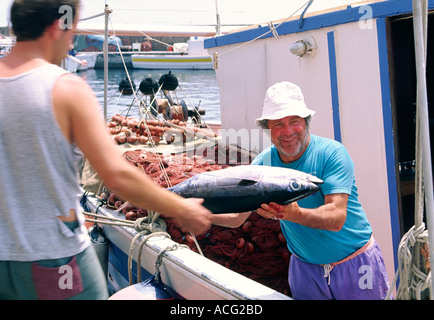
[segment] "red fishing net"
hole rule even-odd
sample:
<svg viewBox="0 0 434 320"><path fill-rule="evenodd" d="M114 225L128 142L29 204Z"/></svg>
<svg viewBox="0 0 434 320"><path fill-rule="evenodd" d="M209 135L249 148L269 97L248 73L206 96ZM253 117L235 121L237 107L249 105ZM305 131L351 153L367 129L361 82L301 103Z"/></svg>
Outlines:
<svg viewBox="0 0 434 320"><path fill-rule="evenodd" d="M258 282L285 294L290 295L287 276L290 255L278 221L263 218L254 212L241 227L235 228L229 228L214 226L205 234L197 237L200 248L206 257L230 269ZM201 172L218 170L228 167L228 165L249 164L253 156L245 152L217 144L213 146L209 144L202 148L196 148L190 153L186 154L162 155L147 151L143 149L125 152L124 157L134 165L140 168L155 182L164 187L173 186ZM139 137L146 133L138 131L144 127L137 120L116 115L108 125L115 137L120 131L125 132L127 137L134 135ZM181 231L172 219L165 218L167 225L167 231L175 242L188 245L194 252L198 250L191 235ZM146 210L142 210L129 206L124 206L122 211L126 214L126 219L133 220L147 215ZM119 208L124 203L111 193L107 203L109 207ZM167 128L159 130L153 129L153 134L158 134L159 138L163 139L163 133L167 132ZM148 126L161 125L161 123L148 122ZM126 126L134 133L123 130Z"/></svg>
<svg viewBox="0 0 434 320"><path fill-rule="evenodd" d="M288 276L287 272L290 254L287 248L285 239L281 232L279 221L265 219L254 212L241 227L235 228L229 228L214 226L205 234L198 236L197 240L204 255L208 258L230 269L258 282L285 294L289 295ZM188 157L184 154L178 155L164 156L142 150L126 151L123 156L133 164L140 167L152 180L166 188L169 184L173 186L196 174L206 171L219 170L228 166L226 165L215 164L208 158L198 156ZM191 235L187 233L182 232L172 219L165 218L167 225L167 231L175 242L188 245L194 251L199 252ZM134 220L147 214L146 210L140 210L131 206L127 206L122 209L128 220ZM108 206L119 208L123 203L112 193L108 200Z"/></svg>

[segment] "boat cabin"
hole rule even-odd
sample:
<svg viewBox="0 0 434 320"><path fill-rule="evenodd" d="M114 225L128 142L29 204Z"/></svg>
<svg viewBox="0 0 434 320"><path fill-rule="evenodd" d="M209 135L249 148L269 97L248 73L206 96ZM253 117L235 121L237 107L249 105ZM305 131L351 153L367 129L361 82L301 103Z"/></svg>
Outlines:
<svg viewBox="0 0 434 320"><path fill-rule="evenodd" d="M308 12L272 23L259 25L205 40L205 47L213 58L220 89L221 113L222 128L242 132L256 130L255 119L261 115L264 96L268 87L279 81L291 81L301 86L308 107L316 111L310 126L311 133L334 139L343 143L348 150L354 162L359 198L373 227L374 235L383 252L390 280L392 281L397 265L397 252L400 239L414 223L414 171L415 149L416 81L415 51L411 0L390 0L386 1L364 1L351 5L315 12ZM429 57L433 48L433 15L428 13L428 56L426 69L428 102L434 93L434 66ZM434 12L434 1L428 0L429 13ZM432 103L428 109L432 115ZM434 123L430 117L430 127Z"/></svg>

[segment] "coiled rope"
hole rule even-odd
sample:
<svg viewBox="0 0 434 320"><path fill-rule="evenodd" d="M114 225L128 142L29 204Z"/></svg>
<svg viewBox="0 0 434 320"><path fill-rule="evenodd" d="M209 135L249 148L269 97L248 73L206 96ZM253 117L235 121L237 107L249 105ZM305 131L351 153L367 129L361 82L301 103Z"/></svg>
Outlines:
<svg viewBox="0 0 434 320"><path fill-rule="evenodd" d="M423 223L418 227L414 226L402 237L398 250L398 269L393 280L390 290L386 298L388 300L391 296L392 289L396 284L398 278L399 276L400 282L397 292L397 300L406 300L415 299L420 300L422 296L422 292L431 287L431 272L425 273L420 266L420 259L416 259L420 256L420 246L428 242L428 232L425 228L425 224Z"/></svg>
<svg viewBox="0 0 434 320"><path fill-rule="evenodd" d="M141 282L141 259L143 248L147 241L151 238L157 236L162 236L171 239L171 236L166 232L167 226L165 221L160 217L158 213L148 212L148 216L132 221L105 216L95 213L83 212L84 215L96 218L94 219L85 218L86 221L115 226L134 228L137 233L131 242L128 257L128 268L129 284L133 285L132 267L133 253L136 243L141 237L143 237L138 248L137 265L137 282ZM157 258L158 266L161 264L161 255L167 250L174 250L180 247L189 247L181 245L176 245L176 246L164 249L160 253Z"/></svg>

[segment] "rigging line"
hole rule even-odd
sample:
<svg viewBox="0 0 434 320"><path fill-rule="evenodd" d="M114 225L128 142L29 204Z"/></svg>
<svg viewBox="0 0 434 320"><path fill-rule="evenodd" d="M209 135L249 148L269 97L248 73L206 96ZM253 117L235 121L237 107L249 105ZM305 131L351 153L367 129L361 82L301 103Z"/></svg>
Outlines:
<svg viewBox="0 0 434 320"><path fill-rule="evenodd" d="M310 0L309 2L303 11L300 17L299 22L299 28L301 29L303 27L304 23L304 16L308 9L314 1L315 0Z"/></svg>
<svg viewBox="0 0 434 320"><path fill-rule="evenodd" d="M206 128L212 131L212 130L208 125L202 118L200 114L198 108L197 110L195 106L189 98L185 91L184 90L180 84L179 87L184 94L187 99L190 103L193 109L200 121L201 122L205 124Z"/></svg>
<svg viewBox="0 0 434 320"><path fill-rule="evenodd" d="M118 92L115 91L112 95L108 101L108 103L112 100L110 99L114 99L113 98L116 94ZM101 106L101 109L103 109L103 106ZM105 120L107 120L106 118Z"/></svg>
<svg viewBox="0 0 434 320"><path fill-rule="evenodd" d="M121 50L120 45L116 36L116 34L115 30L113 26L111 17L109 17L110 24L114 35L114 38L117 44L118 49L124 68L125 69L128 80L131 87L133 89L133 84L127 67ZM134 99L137 100L137 95L135 90L133 90L134 96ZM139 109L139 113L142 117L142 112L140 108Z"/></svg>
<svg viewBox="0 0 434 320"><path fill-rule="evenodd" d="M93 29L88 29L80 28L77 30L77 34L87 34L85 33L99 35L104 35L104 32L97 31Z"/></svg>
<svg viewBox="0 0 434 320"><path fill-rule="evenodd" d="M172 186L166 170L163 164L163 162L158 153L156 149L156 146L151 136L149 128L145 121L145 130L147 131L147 135L150 137L149 141L151 142L151 145L154 150L156 155L157 155L159 165L162 171L164 177L169 186ZM120 46L117 40L115 31L112 22L111 18L109 17L110 24L112 28L116 43L117 43L119 51L127 76L128 80L130 84L131 88L133 88L132 81L127 68L125 62L123 55L120 49ZM203 254L198 242L197 241L196 237L190 232L197 248L200 254L203 256ZM137 91L133 90L134 95L134 99L138 100L137 97L136 92ZM140 106L139 105L139 113L143 119L143 115ZM156 213L156 217L159 216L159 213ZM130 109L131 107L134 104L131 104Z"/></svg>
<svg viewBox="0 0 434 320"><path fill-rule="evenodd" d="M135 30L145 36L148 41L154 41L168 47L174 48L174 46L167 43L154 38L140 30L136 28L134 28ZM114 16L123 22L128 25L130 25L128 22L123 19L118 15L114 14L116 15ZM189 52L196 54L196 55L207 56L200 52L191 51ZM112 14L113 16L113 13Z"/></svg>
<svg viewBox="0 0 434 320"><path fill-rule="evenodd" d="M80 23L82 21L85 21L100 17L105 15L105 12L102 12L102 13L91 16L84 18L79 19Z"/></svg>
<svg viewBox="0 0 434 320"><path fill-rule="evenodd" d="M172 185L167 173L167 172L163 164L163 160L161 158L158 154L156 146L154 141L153 140L146 122L145 123L145 129L149 138L149 140L154 151L157 156L159 165L161 169L163 175L169 187L173 186ZM132 81L127 68L125 62L123 55L120 48L112 22L111 17L109 17L110 25L111 25L115 40L118 45L118 49L127 75L127 77L130 83L131 88L133 88ZM203 256L203 254L198 242L197 241L196 237L190 232L197 248L200 254ZM140 106L139 108L139 113L143 119L143 115ZM133 91L134 95L134 98L137 99L137 96L135 91ZM158 111L157 114L158 116Z"/></svg>
<svg viewBox="0 0 434 320"><path fill-rule="evenodd" d="M158 161L164 177L169 186L171 186L171 183L166 170L165 169L162 160L158 154L157 149L155 143L152 138L151 134L146 122L145 123L145 129L148 136L149 141L159 161ZM126 66L124 58L120 48L112 22L111 17L110 19L110 23L114 36L116 42L118 46L118 48L121 58L123 64L127 75L128 80L130 84L131 88L133 88L132 81L127 67ZM139 108L139 113L142 118L144 117L144 116L140 107ZM137 97L136 91L133 91L135 100L138 100Z"/></svg>
<svg viewBox="0 0 434 320"><path fill-rule="evenodd" d="M234 51L239 49L263 37L268 34L273 32L273 29L270 29L270 30L236 47L232 49L222 53L218 54L219 57L223 56ZM279 23L274 29L276 29L292 17L299 11L304 7L309 4L310 1L311 3L311 0L309 0L299 8L289 16Z"/></svg>
<svg viewBox="0 0 434 320"><path fill-rule="evenodd" d="M135 30L145 36L147 40L151 40L169 47L173 47L173 45L171 45L162 41L155 39L150 36L142 31L136 28L135 29ZM116 19L117 18L126 24L129 25L128 21L126 21L119 16L120 15L115 14Z"/></svg>

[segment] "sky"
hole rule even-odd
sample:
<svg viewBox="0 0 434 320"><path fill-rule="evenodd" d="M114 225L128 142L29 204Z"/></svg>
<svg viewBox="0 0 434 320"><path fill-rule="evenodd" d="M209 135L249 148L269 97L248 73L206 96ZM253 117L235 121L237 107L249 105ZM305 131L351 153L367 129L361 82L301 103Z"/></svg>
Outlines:
<svg viewBox="0 0 434 320"><path fill-rule="evenodd" d="M144 28L152 28L165 25L169 28L180 28L193 25L206 26L216 23L216 0L90 0L82 0L82 9L81 18L88 17L103 12L106 1L113 10L112 20L119 24L130 24L134 29L139 23ZM261 23L288 17L298 9L297 15L301 14L303 6L307 3L307 0L217 0L221 24L233 24L248 25ZM356 0L315 0L307 12L321 10L327 7L334 7L350 3L359 2ZM13 0L0 0L0 26L7 26L10 7ZM103 17L79 24L91 28L103 25Z"/></svg>

